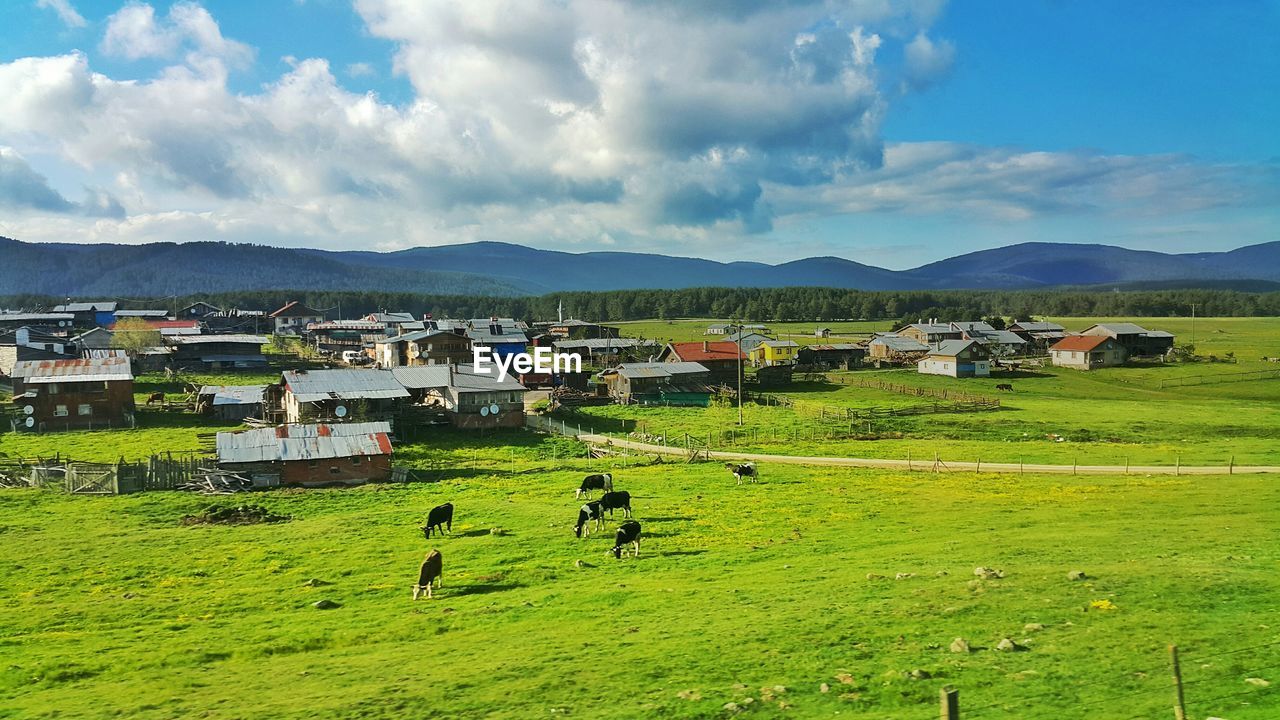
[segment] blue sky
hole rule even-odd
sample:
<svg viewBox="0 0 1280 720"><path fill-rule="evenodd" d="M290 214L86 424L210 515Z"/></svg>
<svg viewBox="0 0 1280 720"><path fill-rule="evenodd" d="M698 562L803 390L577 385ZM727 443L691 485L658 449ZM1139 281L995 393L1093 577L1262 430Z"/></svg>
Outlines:
<svg viewBox="0 0 1280 720"><path fill-rule="evenodd" d="M0 122L0 234L32 241L121 242L216 240L345 249L394 249L416 245L498 240L572 251L614 249L778 262L811 255L833 255L899 269L959 253L1022 241L1095 242L1178 252L1225 249L1280 239L1280 49L1280 3L1065 2L1047 1L678 2L343 0L129 3L81 0L15 0L0 5L0 95L10 100Z"/></svg>

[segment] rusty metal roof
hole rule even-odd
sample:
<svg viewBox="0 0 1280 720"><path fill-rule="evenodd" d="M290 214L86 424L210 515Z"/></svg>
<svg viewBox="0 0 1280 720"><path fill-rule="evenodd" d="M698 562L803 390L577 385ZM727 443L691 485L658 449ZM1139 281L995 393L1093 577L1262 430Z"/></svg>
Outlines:
<svg viewBox="0 0 1280 720"><path fill-rule="evenodd" d="M213 397L212 402L214 406L228 405L259 404L263 403L267 385L248 385L246 386L204 386L199 390L199 395L204 396L209 395Z"/></svg>
<svg viewBox="0 0 1280 720"><path fill-rule="evenodd" d="M11 372L13 378L23 378L25 383L86 382L133 380L133 375L129 359L125 357L42 360L19 361Z"/></svg>
<svg viewBox="0 0 1280 720"><path fill-rule="evenodd" d="M390 425L385 422L367 422L365 423L286 425L235 432L218 433L216 437L217 454L220 463L239 463L314 460L334 458L389 455L393 452L390 440Z"/></svg>

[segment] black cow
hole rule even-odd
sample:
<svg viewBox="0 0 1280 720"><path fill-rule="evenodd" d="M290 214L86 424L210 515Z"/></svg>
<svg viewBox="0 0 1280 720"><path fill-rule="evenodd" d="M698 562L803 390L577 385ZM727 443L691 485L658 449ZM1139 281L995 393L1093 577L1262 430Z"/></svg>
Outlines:
<svg viewBox="0 0 1280 720"><path fill-rule="evenodd" d="M735 476L738 486L742 484L744 478L748 478L753 482L757 482L759 474L757 469L754 463L749 462L744 464L726 463L725 466Z"/></svg>
<svg viewBox="0 0 1280 720"><path fill-rule="evenodd" d="M575 498L580 498L593 490L601 490L605 492L611 492L613 489L613 480L611 472L610 473L596 474L586 476L583 480L579 488L575 491Z"/></svg>
<svg viewBox="0 0 1280 720"><path fill-rule="evenodd" d="M632 512L630 503L631 497L627 491L617 491L615 492L608 492L601 496L600 502L604 510L608 511L612 518L614 509L623 509L625 518L631 518Z"/></svg>
<svg viewBox="0 0 1280 720"><path fill-rule="evenodd" d="M631 544L634 548L634 557L638 558L641 532L641 524L633 520L628 520L620 525L615 534L615 545L612 550L616 558L620 559L626 545Z"/></svg>
<svg viewBox="0 0 1280 720"><path fill-rule="evenodd" d="M432 596L432 586L433 582L438 586L442 585L442 555L437 549L430 549L420 567L420 574L417 582L413 588L413 599L417 600L424 589L429 600Z"/></svg>
<svg viewBox="0 0 1280 720"><path fill-rule="evenodd" d="M1013 385L1006 383L999 383L995 387L997 391L1004 391L1013 392Z"/></svg>
<svg viewBox="0 0 1280 720"><path fill-rule="evenodd" d="M579 538L588 537L590 533L590 529L588 523L593 522L598 529L603 529L604 517L603 519L604 508L600 501L594 501L583 505L580 509L575 527L575 535Z"/></svg>
<svg viewBox="0 0 1280 720"><path fill-rule="evenodd" d="M432 509L429 513L426 525L421 528L426 538L430 538L433 530L443 534L446 528L451 535L451 529L454 507L451 503L446 503Z"/></svg>

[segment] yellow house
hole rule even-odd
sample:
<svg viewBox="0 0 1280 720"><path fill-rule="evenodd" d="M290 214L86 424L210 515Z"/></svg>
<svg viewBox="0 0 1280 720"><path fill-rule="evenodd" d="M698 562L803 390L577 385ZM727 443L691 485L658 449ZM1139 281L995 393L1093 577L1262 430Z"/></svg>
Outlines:
<svg viewBox="0 0 1280 720"><path fill-rule="evenodd" d="M781 365L794 365L796 361L799 345L792 341L767 340L762 342L754 348L749 351L748 355L752 364L757 367L767 367Z"/></svg>

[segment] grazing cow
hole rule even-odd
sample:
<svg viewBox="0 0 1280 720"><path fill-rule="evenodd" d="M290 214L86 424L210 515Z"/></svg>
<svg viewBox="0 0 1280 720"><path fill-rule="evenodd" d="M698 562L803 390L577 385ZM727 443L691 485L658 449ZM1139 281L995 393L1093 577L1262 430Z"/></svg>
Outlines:
<svg viewBox="0 0 1280 720"><path fill-rule="evenodd" d="M749 462L744 464L726 463L725 466L735 476L738 486L742 484L744 478L748 478L753 482L757 482L759 474L757 469L754 463Z"/></svg>
<svg viewBox="0 0 1280 720"><path fill-rule="evenodd" d="M579 538L588 537L590 532L588 524L593 522L597 529L603 529L603 525L604 521L603 517L604 509L601 501L594 501L583 505L580 509L575 527L575 535Z"/></svg>
<svg viewBox="0 0 1280 720"><path fill-rule="evenodd" d="M148 406L158 403L163 404L165 400L165 394L162 392L154 392L149 394L145 404Z"/></svg>
<svg viewBox="0 0 1280 720"><path fill-rule="evenodd" d="M625 518L629 518L633 515L630 504L631 496L627 491L617 491L615 492L608 492L601 496L600 502L604 510L607 510L612 518L614 509L623 509Z"/></svg>
<svg viewBox="0 0 1280 720"><path fill-rule="evenodd" d="M1013 392L1013 385L1006 383L1001 383L996 385L996 391L1004 391Z"/></svg>
<svg viewBox="0 0 1280 720"><path fill-rule="evenodd" d="M417 582L413 588L413 599L417 600L424 590L428 599L432 598L432 586L433 582L438 586L442 586L442 555L437 549L430 549L420 567L420 574Z"/></svg>
<svg viewBox="0 0 1280 720"><path fill-rule="evenodd" d="M601 490L604 492L611 492L613 489L613 480L611 472L610 473L596 474L586 476L583 480L579 488L575 491L575 498L580 498L593 490Z"/></svg>
<svg viewBox="0 0 1280 720"><path fill-rule="evenodd" d="M620 559L626 545L631 544L634 548L634 557L638 557L641 532L641 524L633 520L628 520L620 525L616 532L615 539L615 545L612 550L616 559Z"/></svg>
<svg viewBox="0 0 1280 720"><path fill-rule="evenodd" d="M429 513L426 525L421 528L426 538L430 539L433 529L443 535L446 527L451 535L451 529L454 507L451 503L446 503L432 509Z"/></svg>

